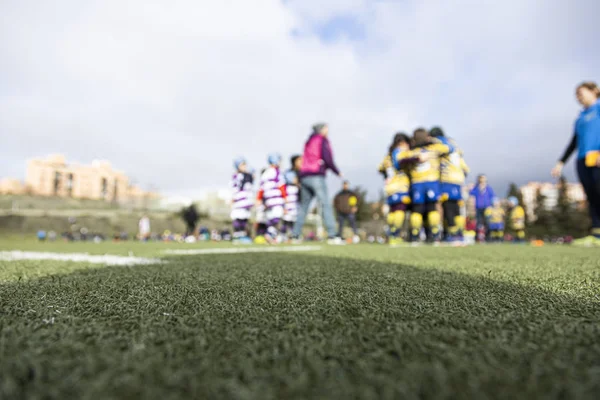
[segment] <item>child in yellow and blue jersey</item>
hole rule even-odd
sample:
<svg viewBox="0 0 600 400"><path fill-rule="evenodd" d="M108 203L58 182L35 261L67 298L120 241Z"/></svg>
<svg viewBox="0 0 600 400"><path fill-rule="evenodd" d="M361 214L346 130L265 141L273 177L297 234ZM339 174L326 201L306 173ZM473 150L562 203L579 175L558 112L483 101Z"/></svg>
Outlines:
<svg viewBox="0 0 600 400"><path fill-rule="evenodd" d="M517 198L511 195L508 199L510 208L509 219L511 228L515 234L515 242L525 242L525 212L523 207L519 205L519 202Z"/></svg>
<svg viewBox="0 0 600 400"><path fill-rule="evenodd" d="M462 196L462 189L467 175L470 171L464 159L462 151L457 147L455 142L451 139L446 137L442 129L438 127L433 127L429 135L452 147L452 151L441 158L441 170L440 187L445 226L445 233L449 240L462 240L466 224L466 218L462 216L460 210L464 203Z"/></svg>
<svg viewBox="0 0 600 400"><path fill-rule="evenodd" d="M453 150L450 146L430 137L427 130L419 128L413 134L415 144L412 150L398 152L394 158L397 169L409 161L408 173L411 183L411 192L412 212L410 220L411 236L412 241L418 241L425 217L434 241L439 241L441 217L437 209L440 193L440 163L443 156L448 154Z"/></svg>
<svg viewBox="0 0 600 400"><path fill-rule="evenodd" d="M490 240L493 242L499 242L503 241L504 236L505 222L505 211L502 207L498 198L493 198L493 205L487 209L486 208L485 215L487 220L489 232Z"/></svg>
<svg viewBox="0 0 600 400"><path fill-rule="evenodd" d="M402 241L400 235L405 221L406 213L411 203L410 194L410 180L406 170L409 162L405 162L403 166L396 168L393 161L394 157L401 152L410 150L410 138L405 133L397 133L394 137L389 149L388 153L382 162L379 167L379 171L383 176L385 180L385 190L386 198L389 209L387 220L390 234L389 241L391 245L396 245Z"/></svg>

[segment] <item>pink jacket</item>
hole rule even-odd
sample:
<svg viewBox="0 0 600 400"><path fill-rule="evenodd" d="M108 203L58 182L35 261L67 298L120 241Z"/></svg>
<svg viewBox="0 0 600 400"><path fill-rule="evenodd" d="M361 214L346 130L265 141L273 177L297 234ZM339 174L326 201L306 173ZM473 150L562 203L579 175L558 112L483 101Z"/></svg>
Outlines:
<svg viewBox="0 0 600 400"><path fill-rule="evenodd" d="M325 176L327 169L332 170L335 174L339 175L340 173L333 160L333 155L329 140L324 136L317 133L313 133L306 142L303 155L303 162L300 171L300 176Z"/></svg>

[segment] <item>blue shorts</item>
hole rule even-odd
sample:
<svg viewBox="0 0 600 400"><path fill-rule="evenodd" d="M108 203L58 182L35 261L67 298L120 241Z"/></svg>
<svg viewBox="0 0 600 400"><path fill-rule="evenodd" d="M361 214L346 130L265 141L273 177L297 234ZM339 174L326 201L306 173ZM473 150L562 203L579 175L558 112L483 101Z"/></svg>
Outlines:
<svg viewBox="0 0 600 400"><path fill-rule="evenodd" d="M413 183L411 186L411 195L413 204L420 204L433 203L437 202L440 196L440 182L423 182L421 183Z"/></svg>
<svg viewBox="0 0 600 400"><path fill-rule="evenodd" d="M408 193L397 193L387 197L387 203L390 207L391 206L399 204L410 204L410 194Z"/></svg>
<svg viewBox="0 0 600 400"><path fill-rule="evenodd" d="M504 223L500 222L501 223L489 223L488 228L489 230L494 231L500 231L504 230Z"/></svg>
<svg viewBox="0 0 600 400"><path fill-rule="evenodd" d="M440 190L442 194L446 195L446 200L457 201L458 201L462 200L462 196L461 185L449 183L440 183Z"/></svg>

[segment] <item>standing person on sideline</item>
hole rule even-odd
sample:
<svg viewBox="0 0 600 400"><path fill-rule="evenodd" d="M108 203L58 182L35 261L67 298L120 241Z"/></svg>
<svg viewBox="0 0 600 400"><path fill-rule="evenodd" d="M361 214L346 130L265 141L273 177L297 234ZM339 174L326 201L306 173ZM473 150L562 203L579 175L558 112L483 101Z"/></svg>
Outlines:
<svg viewBox="0 0 600 400"><path fill-rule="evenodd" d="M338 233L339 238L343 238L343 229L347 219L354 233L353 242L359 242L357 227L356 226L356 214L358 210L358 198L355 192L350 189L350 185L348 181L344 181L342 190L334 197L334 207L337 214L339 226Z"/></svg>
<svg viewBox="0 0 600 400"><path fill-rule="evenodd" d="M323 220L326 228L330 244L342 244L342 239L336 236L335 221L333 213L333 209L329 199L325 177L328 168L341 178L342 174L334 163L332 150L328 137L329 128L326 124L320 123L313 126L313 131L306 143L304 148L302 165L299 172L300 182L300 205L296 222L293 231L293 237L296 239L300 238L307 214L312 201L315 197L321 203Z"/></svg>
<svg viewBox="0 0 600 400"><path fill-rule="evenodd" d="M560 178L564 166L576 148L578 149L577 164L577 170L580 181L584 189L589 205L589 211L592 222L592 228L591 235L574 241L573 244L585 246L600 245L600 124L600 90L597 84L593 82L583 82L576 88L576 96L578 101L583 107L575 123L574 134L571 141L560 160L552 170L552 175L556 178Z"/></svg>
<svg viewBox="0 0 600 400"><path fill-rule="evenodd" d="M490 233L490 238L492 242L502 242L504 238L505 225L505 221L506 215L504 208L502 207L498 198L494 198L492 207L488 208L485 213Z"/></svg>
<svg viewBox="0 0 600 400"><path fill-rule="evenodd" d="M282 230L288 240L292 233L293 227L297 217L299 205L299 190L300 192L298 173L301 167L302 161L302 156L298 155L291 156L291 169L286 172L284 176L286 183L286 192L287 194L285 206L285 213L283 219L283 225Z"/></svg>
<svg viewBox="0 0 600 400"><path fill-rule="evenodd" d="M186 227L185 237L195 235L196 230L196 226L200 218L196 208L193 203L188 207L186 207L183 211L182 217L185 223Z"/></svg>
<svg viewBox="0 0 600 400"><path fill-rule="evenodd" d="M470 196L475 198L476 217L477 223L478 236L481 231L485 232L485 236L487 239L488 231L488 226L486 216L486 210L493 205L493 199L496 197L492 187L488 186L487 177L482 174L478 176L477 185L469 192Z"/></svg>
<svg viewBox="0 0 600 400"><path fill-rule="evenodd" d="M139 239L142 241L147 241L150 237L151 231L150 220L148 216L144 214L139 221L139 226L138 224L139 232Z"/></svg>
<svg viewBox="0 0 600 400"><path fill-rule="evenodd" d="M511 228L515 236L514 242L519 243L525 242L525 212L523 207L519 203L518 198L512 196L508 198L509 208L509 219Z"/></svg>

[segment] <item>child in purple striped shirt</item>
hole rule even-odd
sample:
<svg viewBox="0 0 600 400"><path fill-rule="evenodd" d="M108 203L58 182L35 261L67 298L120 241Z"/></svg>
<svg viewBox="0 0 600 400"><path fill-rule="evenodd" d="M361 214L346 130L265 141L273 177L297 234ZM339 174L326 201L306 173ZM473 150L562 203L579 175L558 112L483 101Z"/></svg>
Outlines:
<svg viewBox="0 0 600 400"><path fill-rule="evenodd" d="M268 156L268 161L269 165L261 176L259 191L257 197L257 203L265 206L265 215L268 228L265 237L269 243L276 243L278 240L280 223L285 213L285 206L287 195L284 174L280 171L281 155L273 153Z"/></svg>
<svg viewBox="0 0 600 400"><path fill-rule="evenodd" d="M302 164L302 156L298 155L291 156L291 169L285 173L286 191L287 196L285 206L285 214L283 218L283 223L282 232L286 235L292 235L293 227L298 215L299 199L299 180L298 173Z"/></svg>
<svg viewBox="0 0 600 400"><path fill-rule="evenodd" d="M231 186L233 191L231 216L233 227L233 237L234 241L242 243L251 243L248 232L248 222L253 204L252 197L253 181L254 179L252 173L248 170L247 161L239 156L234 162L234 167L236 171L232 179Z"/></svg>

